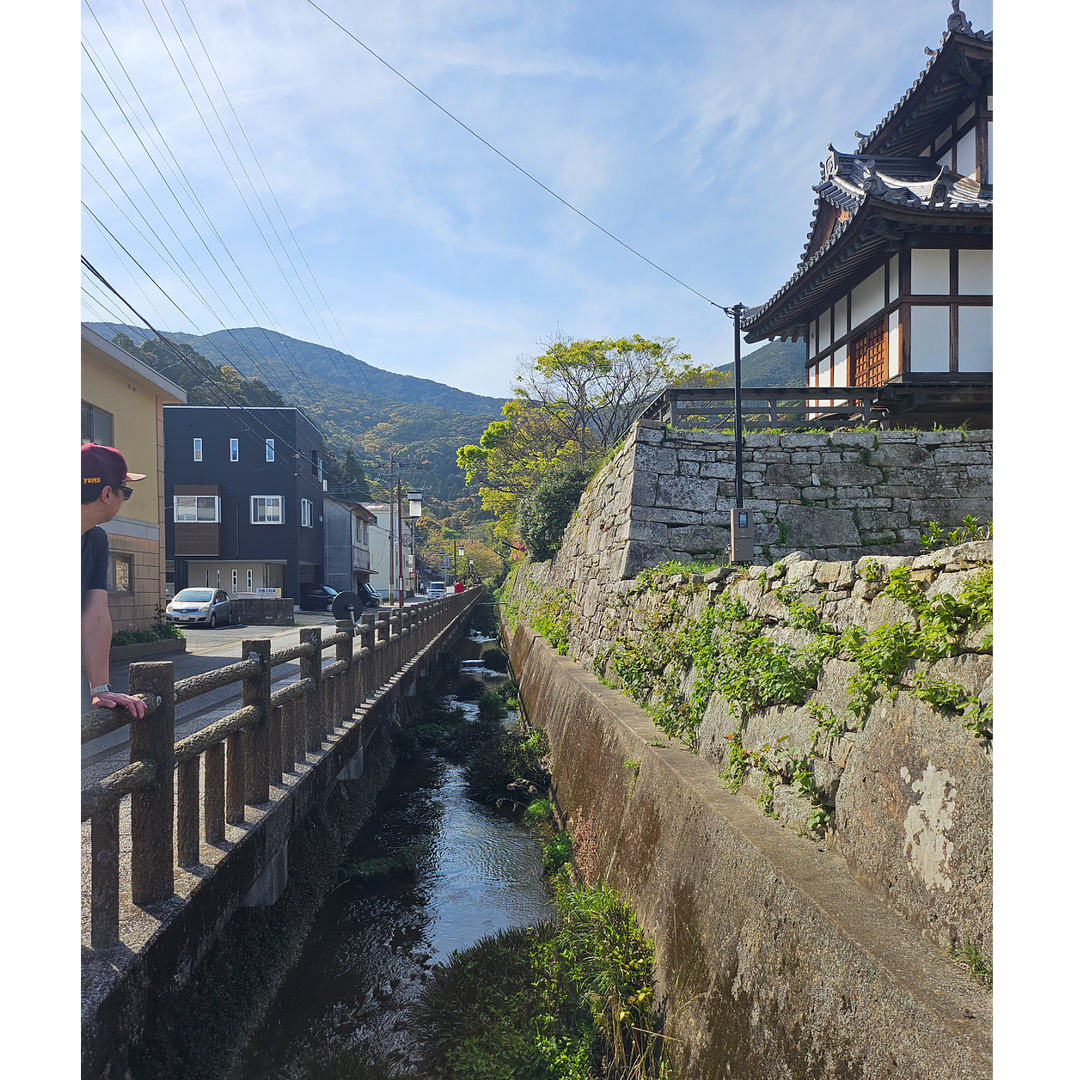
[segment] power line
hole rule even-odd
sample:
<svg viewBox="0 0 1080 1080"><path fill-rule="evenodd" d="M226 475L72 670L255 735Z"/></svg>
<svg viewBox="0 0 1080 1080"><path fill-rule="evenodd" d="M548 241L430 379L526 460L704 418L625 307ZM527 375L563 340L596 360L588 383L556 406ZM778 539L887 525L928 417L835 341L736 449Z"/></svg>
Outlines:
<svg viewBox="0 0 1080 1080"><path fill-rule="evenodd" d="M576 214L627 250L659 271L713 306L723 309L723 305L717 303L663 268L629 245L563 198L520 165L499 150L404 75L320 7L312 0L306 0L310 5L394 74L401 79L453 121L502 159Z"/></svg>

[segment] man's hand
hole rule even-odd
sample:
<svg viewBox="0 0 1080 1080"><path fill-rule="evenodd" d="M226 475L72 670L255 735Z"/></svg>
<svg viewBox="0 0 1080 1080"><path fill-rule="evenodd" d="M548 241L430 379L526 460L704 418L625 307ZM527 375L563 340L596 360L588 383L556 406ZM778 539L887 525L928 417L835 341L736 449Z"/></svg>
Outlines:
<svg viewBox="0 0 1080 1080"><path fill-rule="evenodd" d="M125 694L112 692L104 692L93 695L91 705L95 708L106 708L113 709L118 706L127 707L135 718L140 719L144 716L146 707L142 700Z"/></svg>

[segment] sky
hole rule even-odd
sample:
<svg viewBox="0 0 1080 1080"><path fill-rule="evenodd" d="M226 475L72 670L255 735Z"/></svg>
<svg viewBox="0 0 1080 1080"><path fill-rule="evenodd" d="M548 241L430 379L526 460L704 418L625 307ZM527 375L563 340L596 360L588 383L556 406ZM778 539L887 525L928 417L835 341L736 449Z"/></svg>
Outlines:
<svg viewBox="0 0 1080 1080"><path fill-rule="evenodd" d="M413 0L375 5L319 0L328 15L525 171L689 288L664 275L567 208L419 94L305 0L84 0L82 7L82 254L157 328L196 333L256 324L340 349L379 367L495 396L508 395L516 359L537 354L554 333L593 338L634 334L676 339L696 363L719 364L732 359L732 324L716 306L765 301L794 271L809 227L819 166L829 144L852 151L855 130L871 131L918 76L952 9L946 0L886 0L870 5L834 0L563 2L520 0ZM84 320L120 320L125 310L84 272ZM963 6L976 29L992 29L991 4L981 0Z"/></svg>

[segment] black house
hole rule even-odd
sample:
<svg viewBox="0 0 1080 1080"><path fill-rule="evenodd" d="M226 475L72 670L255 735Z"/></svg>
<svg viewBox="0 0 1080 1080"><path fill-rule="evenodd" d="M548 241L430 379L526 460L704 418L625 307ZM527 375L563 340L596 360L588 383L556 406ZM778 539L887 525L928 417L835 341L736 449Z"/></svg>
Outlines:
<svg viewBox="0 0 1080 1080"><path fill-rule="evenodd" d="M321 432L295 408L181 406L164 408L164 470L166 558L174 591L189 586L220 587L232 595L279 589L278 595L298 599L301 585L321 582L323 570L323 442Z"/></svg>

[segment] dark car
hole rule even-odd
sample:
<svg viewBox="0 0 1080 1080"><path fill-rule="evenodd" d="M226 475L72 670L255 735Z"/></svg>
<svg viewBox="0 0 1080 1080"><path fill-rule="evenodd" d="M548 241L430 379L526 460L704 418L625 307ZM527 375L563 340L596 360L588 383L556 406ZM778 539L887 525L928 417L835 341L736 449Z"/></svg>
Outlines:
<svg viewBox="0 0 1080 1080"><path fill-rule="evenodd" d="M338 595L338 591L329 586L323 585L312 585L301 589L299 604L301 610L324 611L331 612L334 598Z"/></svg>
<svg viewBox="0 0 1080 1080"><path fill-rule="evenodd" d="M304 587L301 592L300 605L301 610L323 611L332 612L335 597L340 595L339 591L326 585ZM376 608L380 606L380 598L373 588L365 583L357 588L356 593L360 598L365 608L372 607Z"/></svg>

